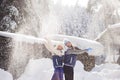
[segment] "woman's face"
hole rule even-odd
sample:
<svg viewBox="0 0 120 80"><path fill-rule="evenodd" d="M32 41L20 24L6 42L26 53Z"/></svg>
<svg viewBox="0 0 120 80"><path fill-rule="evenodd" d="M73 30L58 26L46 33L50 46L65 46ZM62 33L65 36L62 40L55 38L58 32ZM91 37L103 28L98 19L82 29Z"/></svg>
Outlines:
<svg viewBox="0 0 120 80"><path fill-rule="evenodd" d="M65 45L68 47L72 47L72 43L70 42L69 42Z"/></svg>
<svg viewBox="0 0 120 80"><path fill-rule="evenodd" d="M63 50L63 47L60 45L58 45L57 50Z"/></svg>

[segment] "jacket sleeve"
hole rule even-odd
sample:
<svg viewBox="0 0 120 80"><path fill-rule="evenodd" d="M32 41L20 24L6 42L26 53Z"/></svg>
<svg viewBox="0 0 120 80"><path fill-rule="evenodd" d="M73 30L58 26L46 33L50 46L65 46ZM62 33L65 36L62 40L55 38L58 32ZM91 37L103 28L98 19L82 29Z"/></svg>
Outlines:
<svg viewBox="0 0 120 80"><path fill-rule="evenodd" d="M50 39L47 38L45 39L46 41L44 44L47 49L53 54L54 54L54 48L52 43Z"/></svg>
<svg viewBox="0 0 120 80"><path fill-rule="evenodd" d="M76 49L72 49L69 51L73 54L81 54L85 52L87 52L87 50L86 49L82 50L78 48L79 49L74 48Z"/></svg>
<svg viewBox="0 0 120 80"><path fill-rule="evenodd" d="M85 50L74 50L74 52L72 53L81 54L87 52L86 48Z"/></svg>
<svg viewBox="0 0 120 80"><path fill-rule="evenodd" d="M47 38L45 43L44 43L46 47L52 54L56 54L57 53L57 49L56 51L54 47L52 44L51 40L50 40Z"/></svg>

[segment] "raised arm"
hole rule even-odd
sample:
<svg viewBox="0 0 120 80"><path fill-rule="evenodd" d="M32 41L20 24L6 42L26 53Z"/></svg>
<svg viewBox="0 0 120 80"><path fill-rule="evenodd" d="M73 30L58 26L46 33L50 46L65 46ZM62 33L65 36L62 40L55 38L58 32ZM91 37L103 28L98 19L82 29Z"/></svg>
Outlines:
<svg viewBox="0 0 120 80"><path fill-rule="evenodd" d="M83 50L68 50L73 54L81 54L88 51L87 50L87 49Z"/></svg>
<svg viewBox="0 0 120 80"><path fill-rule="evenodd" d="M92 48L88 48L83 50L80 49L75 47L76 48L74 48L70 50L69 51L73 54L81 54L85 52L89 52L92 51Z"/></svg>
<svg viewBox="0 0 120 80"><path fill-rule="evenodd" d="M53 45L52 44L51 40L47 38L45 38L46 42L44 43L47 49L53 54L55 53L55 50Z"/></svg>

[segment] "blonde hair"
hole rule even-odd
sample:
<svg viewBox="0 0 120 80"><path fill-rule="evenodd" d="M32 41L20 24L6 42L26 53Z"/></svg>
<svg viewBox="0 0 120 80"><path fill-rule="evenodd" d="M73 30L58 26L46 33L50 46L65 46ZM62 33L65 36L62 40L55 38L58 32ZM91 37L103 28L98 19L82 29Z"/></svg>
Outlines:
<svg viewBox="0 0 120 80"><path fill-rule="evenodd" d="M56 44L55 46L54 44L56 51L59 45L60 46L63 48L64 48L63 44Z"/></svg>

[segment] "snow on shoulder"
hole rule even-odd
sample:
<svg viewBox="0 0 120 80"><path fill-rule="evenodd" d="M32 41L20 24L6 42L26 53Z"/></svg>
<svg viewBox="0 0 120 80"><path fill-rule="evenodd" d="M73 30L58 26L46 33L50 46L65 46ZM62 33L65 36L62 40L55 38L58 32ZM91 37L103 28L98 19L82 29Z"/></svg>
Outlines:
<svg viewBox="0 0 120 80"><path fill-rule="evenodd" d="M90 48L94 49L90 52L90 55L93 55L98 56L104 54L104 48L102 44L96 41L86 39L73 36L61 35L55 34L57 35L48 35L53 38L52 39L59 41L63 41L64 38L65 40L65 38L70 40L73 44L74 45L80 48L81 49L85 49Z"/></svg>

